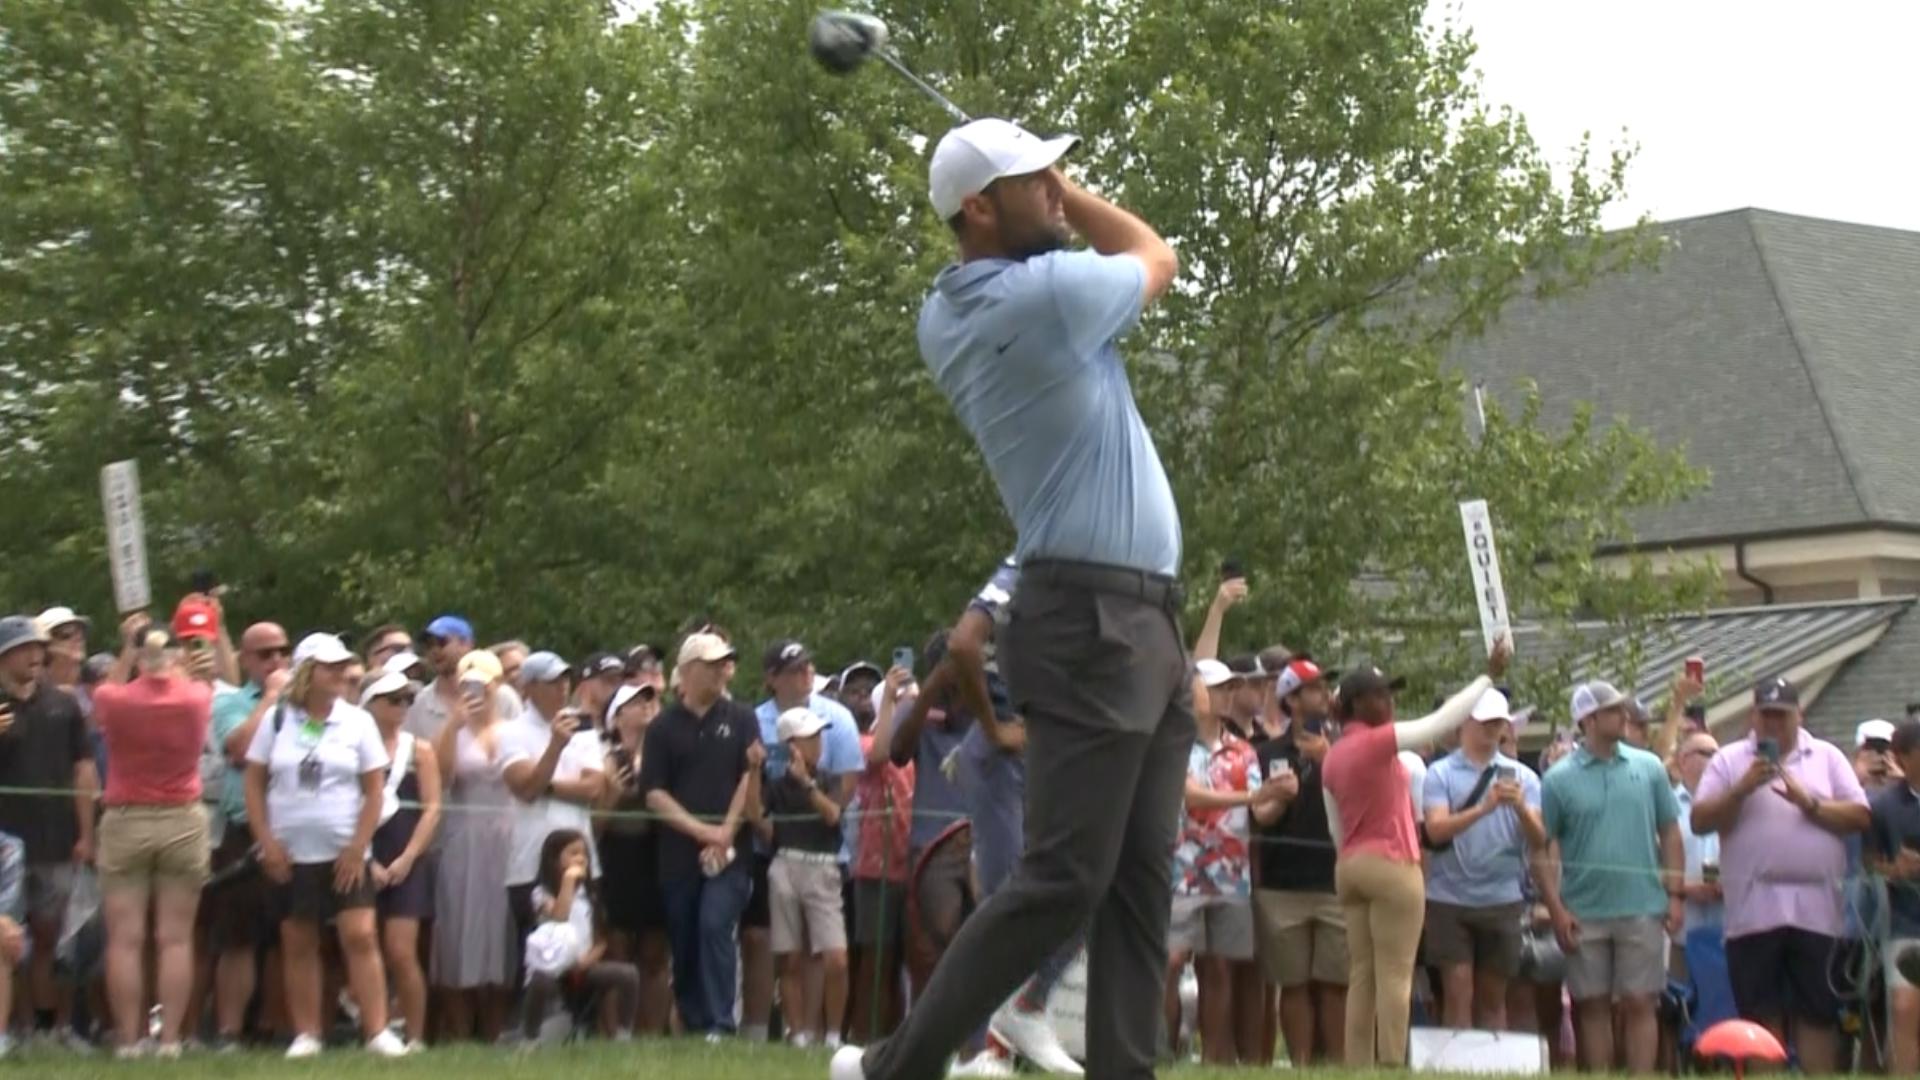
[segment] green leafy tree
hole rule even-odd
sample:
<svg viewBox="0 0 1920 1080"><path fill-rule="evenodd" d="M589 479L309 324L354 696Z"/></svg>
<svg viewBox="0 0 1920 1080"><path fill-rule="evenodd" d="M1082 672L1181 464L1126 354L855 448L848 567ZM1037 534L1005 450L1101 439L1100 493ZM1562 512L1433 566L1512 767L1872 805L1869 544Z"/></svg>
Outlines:
<svg viewBox="0 0 1920 1080"><path fill-rule="evenodd" d="M104 593L92 470L129 453L147 465L167 576L212 559L243 585L242 602L301 625L348 625L457 607L481 624L570 649L668 636L688 617L718 618L747 645L798 632L829 657L880 654L946 620L1013 537L977 455L922 372L912 332L920 301L953 241L925 205L925 158L946 117L879 70L832 79L804 57L807 4L689 0L642 7L579 1L66 4L24 0L0 8L1 361L20 390L0 397L0 413L23 430L0 478L48 509L1 540L8 594L83 575ZM1633 510L1680 496L1701 478L1638 434L1590 421L1548 430L1530 401L1471 426L1447 351L1521 290L1561 290L1654 255L1646 233L1599 230L1628 162L1616 152L1557 181L1518 116L1482 101L1464 28L1428 25L1415 0L898 2L876 5L912 62L971 109L1086 137L1074 167L1163 230L1183 254L1184 279L1127 348L1136 393L1170 469L1188 533L1187 580L1208 584L1223 554L1240 554L1259 576L1255 599L1229 640L1388 656L1429 683L1453 681L1477 644L1455 502L1481 496L1493 503L1513 601L1566 637L1576 616L1627 622L1703 601L1705 579L1606 573L1591 557L1598 542L1630 539Z"/></svg>

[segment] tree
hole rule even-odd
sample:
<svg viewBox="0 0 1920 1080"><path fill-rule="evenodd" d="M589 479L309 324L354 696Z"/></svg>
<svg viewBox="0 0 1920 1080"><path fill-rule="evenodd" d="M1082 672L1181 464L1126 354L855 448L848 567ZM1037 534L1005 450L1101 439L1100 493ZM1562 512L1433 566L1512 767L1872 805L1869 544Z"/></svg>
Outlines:
<svg viewBox="0 0 1920 1080"><path fill-rule="evenodd" d="M925 206L925 156L947 120L883 71L834 79L804 60L805 4L688 0L641 8L578 0L423 5L392 0L241 5L181 1L79 6L24 0L0 13L1 249L0 308L10 375L35 392L0 400L32 432L0 476L50 506L44 521L0 537L10 596L83 574L104 592L91 471L111 455L138 453L164 506L160 564L175 581L199 558L216 559L256 605L297 625L347 625L449 609L568 650L668 635L690 615L718 618L746 644L801 633L825 656L875 655L946 620L1013 539L976 453L923 374L912 332L920 300L952 241ZM1518 116L1482 102L1463 28L1427 25L1416 0L1059 0L951 5L900 0L877 7L912 63L967 107L1085 136L1074 167L1161 228L1182 252L1184 279L1126 347L1137 396L1168 464L1188 532L1187 580L1205 584L1228 551L1254 565L1262 584L1240 636L1385 656L1427 681L1453 681L1474 620L1454 502L1492 501L1514 601L1556 626L1581 613L1625 621L1701 600L1700 580L1605 575L1589 557L1597 541L1629 539L1632 510L1679 496L1700 480L1676 456L1621 428L1544 430L1534 409L1494 410L1477 438L1446 354L1521 289L1560 290L1653 255L1646 233L1599 230L1629 161L1619 152L1556 181ZM120 365L168 389L108 391L109 373L74 361L121 339ZM91 238L110 229L155 239L144 263ZM166 149L158 169L111 145ZM173 126L138 128L150 101Z"/></svg>

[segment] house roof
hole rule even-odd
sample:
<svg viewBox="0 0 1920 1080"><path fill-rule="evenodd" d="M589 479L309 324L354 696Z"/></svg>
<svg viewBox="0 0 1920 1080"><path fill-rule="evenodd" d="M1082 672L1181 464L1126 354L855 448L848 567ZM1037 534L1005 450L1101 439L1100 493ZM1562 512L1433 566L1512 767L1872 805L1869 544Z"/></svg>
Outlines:
<svg viewBox="0 0 1920 1080"><path fill-rule="evenodd" d="M1828 678L1837 669L1842 675L1879 651L1876 642L1914 602L1913 596L1883 599L1739 608L1661 619L1636 635L1589 623L1575 627L1587 647L1571 665L1574 681L1605 679L1650 705L1664 699L1688 656L1702 656L1708 675L1706 702L1715 718L1744 714L1752 685L1764 678L1785 674L1800 681ZM1824 691L1808 711L1828 731L1850 730L1856 704L1850 701L1839 713L1827 708ZM1633 646L1641 658L1631 682L1614 666L1611 658L1627 654ZM1876 686L1877 712L1891 712L1898 689ZM1524 652L1532 648L1524 630L1517 634L1518 648ZM1549 704L1550 711L1564 713L1565 704Z"/></svg>
<svg viewBox="0 0 1920 1080"><path fill-rule="evenodd" d="M1527 296L1510 304L1484 338L1462 344L1454 359L1496 399L1513 402L1524 379L1538 385L1549 423L1566 419L1579 401L1593 402L1597 420L1617 419L1650 432L1663 445L1684 448L1690 461L1711 471L1710 487L1683 503L1644 513L1635 522L1640 543L1680 543L1883 525L1920 530L1920 459L1909 435L1920 400L1920 234L1748 209L1657 225L1669 244L1658 266L1601 277L1585 289L1544 301Z"/></svg>

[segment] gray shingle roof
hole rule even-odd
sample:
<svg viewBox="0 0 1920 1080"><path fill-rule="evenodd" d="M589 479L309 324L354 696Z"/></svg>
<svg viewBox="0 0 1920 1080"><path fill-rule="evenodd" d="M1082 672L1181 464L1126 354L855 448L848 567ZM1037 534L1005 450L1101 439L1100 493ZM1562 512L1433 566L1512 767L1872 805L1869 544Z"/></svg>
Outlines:
<svg viewBox="0 0 1920 1080"><path fill-rule="evenodd" d="M1807 723L1816 733L1844 747L1850 747L1854 730L1861 721L1877 718L1900 722L1908 702L1920 701L1920 618L1910 607L1898 614L1886 633L1872 648L1848 661L1807 711Z"/></svg>
<svg viewBox="0 0 1920 1080"><path fill-rule="evenodd" d="M1825 221L1750 209L1661 224L1670 246L1658 266L1604 277L1586 289L1547 301L1525 298L1511 303L1485 337L1456 349L1455 360L1496 397L1511 402L1522 379L1538 383L1549 421L1566 418L1579 400L1593 402L1598 420L1623 419L1710 470L1711 486L1686 503L1647 513L1637 523L1641 543L1660 543L1882 524L1920 528L1920 455L1910 446L1914 416L1920 416L1920 233Z"/></svg>

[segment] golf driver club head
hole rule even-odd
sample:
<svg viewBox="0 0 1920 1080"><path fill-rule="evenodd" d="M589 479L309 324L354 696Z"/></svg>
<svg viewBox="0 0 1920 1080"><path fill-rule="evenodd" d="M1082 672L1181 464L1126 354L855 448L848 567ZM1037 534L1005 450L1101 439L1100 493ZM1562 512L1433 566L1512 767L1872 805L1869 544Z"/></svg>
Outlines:
<svg viewBox="0 0 1920 1080"><path fill-rule="evenodd" d="M888 46L889 36L886 24L873 16L842 11L825 10L818 13L810 23L808 37L809 48L818 63L835 75L848 75L870 58L877 58L940 106L959 123L967 123L971 117L936 89L907 68Z"/></svg>
<svg viewBox="0 0 1920 1080"><path fill-rule="evenodd" d="M886 25L876 17L864 14L823 9L810 23L808 38L809 47L816 61L834 75L848 74L860 67L868 57L885 47L889 37Z"/></svg>

